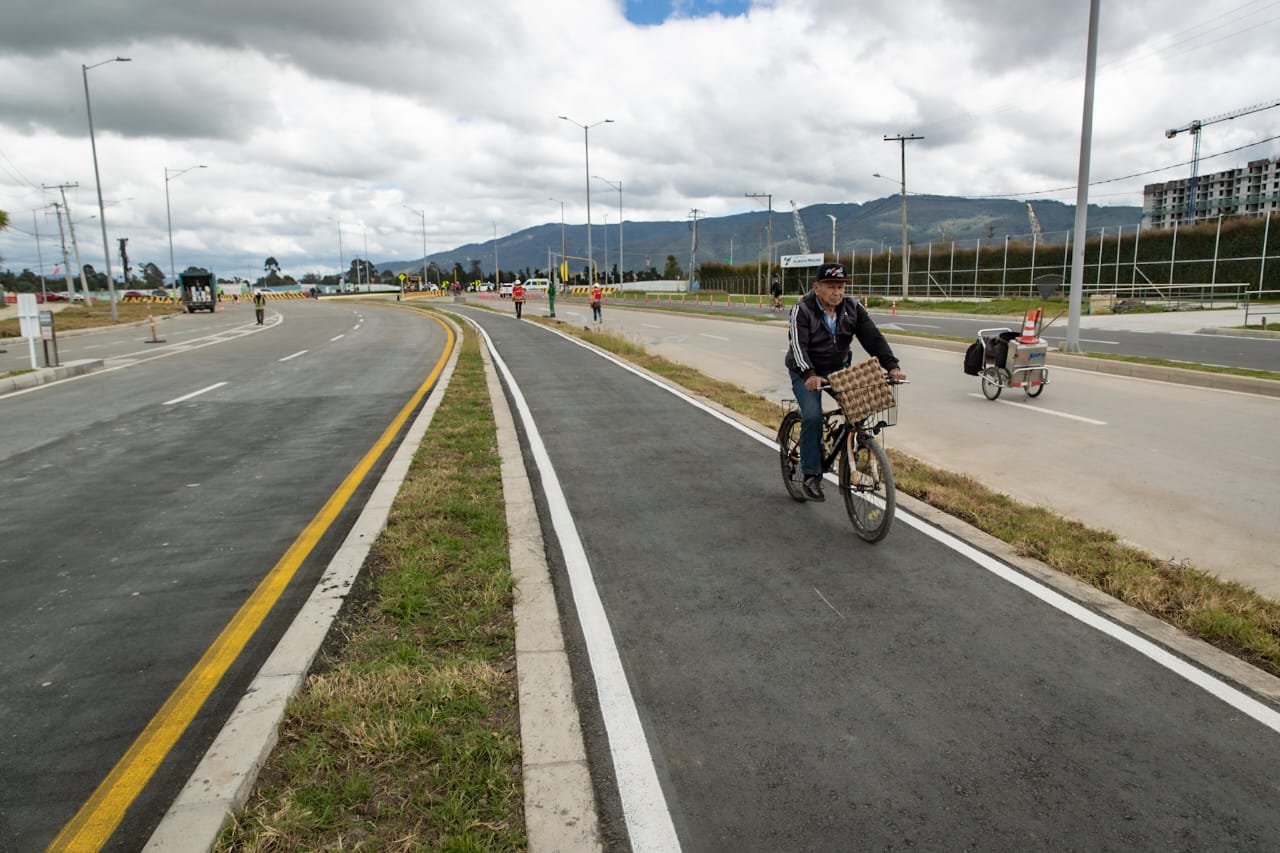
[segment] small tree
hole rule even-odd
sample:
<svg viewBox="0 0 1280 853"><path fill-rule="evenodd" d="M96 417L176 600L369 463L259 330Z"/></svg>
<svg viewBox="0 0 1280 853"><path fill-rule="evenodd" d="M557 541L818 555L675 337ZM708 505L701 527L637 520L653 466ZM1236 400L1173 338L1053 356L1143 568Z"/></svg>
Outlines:
<svg viewBox="0 0 1280 853"><path fill-rule="evenodd" d="M666 261L662 276L666 280L681 280L686 277L674 255L668 255Z"/></svg>

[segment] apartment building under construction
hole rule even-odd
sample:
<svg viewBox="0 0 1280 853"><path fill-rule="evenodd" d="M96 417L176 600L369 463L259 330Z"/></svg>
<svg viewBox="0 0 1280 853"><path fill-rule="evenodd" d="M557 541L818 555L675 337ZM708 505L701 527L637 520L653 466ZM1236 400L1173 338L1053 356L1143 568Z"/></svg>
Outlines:
<svg viewBox="0 0 1280 853"><path fill-rule="evenodd" d="M1141 229L1158 229L1217 219L1219 215L1237 215L1254 216L1280 211L1280 157L1248 162L1247 166L1197 177L1194 186L1194 198L1189 205L1189 178L1145 185Z"/></svg>

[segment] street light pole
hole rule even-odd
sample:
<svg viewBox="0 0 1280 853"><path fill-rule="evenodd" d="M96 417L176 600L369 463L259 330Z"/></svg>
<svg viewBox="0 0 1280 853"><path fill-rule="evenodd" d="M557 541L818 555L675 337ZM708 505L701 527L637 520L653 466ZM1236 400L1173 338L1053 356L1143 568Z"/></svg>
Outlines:
<svg viewBox="0 0 1280 853"><path fill-rule="evenodd" d="M171 264L171 280L176 283L176 274L172 234L171 210L170 201L169 182L187 172L197 168L207 168L203 165L197 165L182 170L170 170L168 167L164 167L166 204L166 213L168 232L169 251ZM171 171L175 173L170 175Z"/></svg>
<svg viewBox="0 0 1280 853"><path fill-rule="evenodd" d="M425 210L418 210L407 205L401 205L406 209L417 214L421 217L422 223L423 256L422 261L422 279L421 286L425 288L427 281L427 263L426 256L427 252L426 231L426 215Z"/></svg>
<svg viewBox="0 0 1280 853"><path fill-rule="evenodd" d="M827 214L827 217L831 220L832 226L832 249L833 259L837 264L839 261L838 254L836 248L836 227L837 217L831 214Z"/></svg>
<svg viewBox="0 0 1280 853"><path fill-rule="evenodd" d="M769 255L767 261L767 268L766 279L772 286L772 274L773 247L772 228L772 193L744 193L745 197L758 198L765 197L768 201L768 209L769 213L768 224L768 239ZM762 289L759 294L762 295L763 291Z"/></svg>
<svg viewBox="0 0 1280 853"><path fill-rule="evenodd" d="M494 237L494 248L495 270L494 276L495 280L495 288L500 291L500 272L498 264L497 241L498 237L497 230L496 221L493 221Z"/></svg>
<svg viewBox="0 0 1280 853"><path fill-rule="evenodd" d="M907 211L905 173L905 142L921 140L925 137L915 135L890 137L886 135L884 141L899 141L901 150L901 201L902 267L902 299L908 298L908 280L909 270L907 232Z"/></svg>
<svg viewBox="0 0 1280 853"><path fill-rule="evenodd" d="M589 124L582 124L566 116L562 115L558 117L584 129L584 140L586 187L588 270L591 285L595 282L595 270L591 239L590 196L589 140L589 129L602 123L612 123L613 119L605 119Z"/></svg>
<svg viewBox="0 0 1280 853"><path fill-rule="evenodd" d="M110 258L111 254L107 233L103 200L92 118L89 87L87 80L87 70L112 62L129 62L130 58L116 57L91 65L82 65L82 72L86 102L86 107L97 190L100 223L103 241L105 266L113 321L118 321L118 313L113 283Z"/></svg>
<svg viewBox="0 0 1280 853"><path fill-rule="evenodd" d="M623 228L622 181L614 182L599 176L593 176L614 188L619 192L619 253L620 283L625 280L625 267L623 251Z"/></svg>

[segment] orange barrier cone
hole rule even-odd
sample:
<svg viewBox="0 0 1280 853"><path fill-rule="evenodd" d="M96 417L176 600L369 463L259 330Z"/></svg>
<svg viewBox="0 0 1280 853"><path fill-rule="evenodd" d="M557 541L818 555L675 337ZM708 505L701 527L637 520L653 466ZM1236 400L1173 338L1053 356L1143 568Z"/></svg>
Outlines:
<svg viewBox="0 0 1280 853"><path fill-rule="evenodd" d="M892 315L896 317L896 300L892 300Z"/></svg>
<svg viewBox="0 0 1280 853"><path fill-rule="evenodd" d="M1037 342L1038 338L1037 333L1037 326L1043 309L1037 308L1028 310L1025 318L1022 333L1017 339L1018 343L1028 344Z"/></svg>

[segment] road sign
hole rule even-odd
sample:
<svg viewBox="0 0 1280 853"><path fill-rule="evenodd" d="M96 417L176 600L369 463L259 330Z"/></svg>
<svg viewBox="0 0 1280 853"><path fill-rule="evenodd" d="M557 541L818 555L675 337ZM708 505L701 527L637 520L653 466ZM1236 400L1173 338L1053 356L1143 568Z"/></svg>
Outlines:
<svg viewBox="0 0 1280 853"><path fill-rule="evenodd" d="M807 253L809 254L789 255L785 255L781 256L781 266L784 268L803 268L821 266L824 262L825 258L822 253Z"/></svg>

